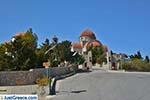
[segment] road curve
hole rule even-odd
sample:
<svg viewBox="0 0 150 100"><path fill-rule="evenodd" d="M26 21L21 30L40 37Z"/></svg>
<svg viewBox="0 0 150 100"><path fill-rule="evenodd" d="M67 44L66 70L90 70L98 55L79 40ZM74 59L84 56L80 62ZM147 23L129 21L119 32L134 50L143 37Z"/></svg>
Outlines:
<svg viewBox="0 0 150 100"><path fill-rule="evenodd" d="M50 97L52 98L47 98L47 100L150 100L150 74L136 73L116 72L109 72L102 70L96 69L98 70L93 70L92 72L86 73L79 73L71 77L58 81L57 88L57 92L56 96Z"/></svg>

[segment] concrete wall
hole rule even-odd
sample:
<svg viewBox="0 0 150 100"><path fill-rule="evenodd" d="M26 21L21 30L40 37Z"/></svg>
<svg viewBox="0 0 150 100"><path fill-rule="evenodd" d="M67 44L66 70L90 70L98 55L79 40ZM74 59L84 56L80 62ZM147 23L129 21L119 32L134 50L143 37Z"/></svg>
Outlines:
<svg viewBox="0 0 150 100"><path fill-rule="evenodd" d="M69 69L74 69L72 70L77 71L77 68L75 66L71 66L69 67L58 67L46 68L34 69L31 71L4 71L0 72L0 86L7 86L22 85L31 85L36 83L37 78L40 78L46 76L54 77L57 76L68 74L72 72L73 71Z"/></svg>

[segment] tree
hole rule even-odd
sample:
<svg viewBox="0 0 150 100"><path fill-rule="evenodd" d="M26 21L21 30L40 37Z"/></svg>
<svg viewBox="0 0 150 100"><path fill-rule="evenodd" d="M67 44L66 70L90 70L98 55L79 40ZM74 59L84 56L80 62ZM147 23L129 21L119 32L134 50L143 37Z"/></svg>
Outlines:
<svg viewBox="0 0 150 100"><path fill-rule="evenodd" d="M36 61L38 69L39 68L43 68L43 62L47 62L48 60L49 58L50 60L50 53L49 51L46 55L45 53L48 49L52 47L52 46L49 41L50 40L46 38L44 42L43 42L41 46L40 44L40 47L36 49L36 53L37 61Z"/></svg>
<svg viewBox="0 0 150 100"><path fill-rule="evenodd" d="M19 35L11 37L13 38L13 41L7 43L1 44L1 48L2 50L1 54L1 58L3 58L3 65L1 62L0 67L3 69L0 70L28 70L35 67L36 65L36 56L35 51L37 47L37 35L33 33L31 28L26 32L25 31L24 35ZM2 68L2 66L6 66L4 67Z"/></svg>
<svg viewBox="0 0 150 100"><path fill-rule="evenodd" d="M67 40L63 41L62 42L58 44L58 48L59 60L61 62L67 61L71 62L73 59L72 55L74 54L71 52L71 42Z"/></svg>
<svg viewBox="0 0 150 100"><path fill-rule="evenodd" d="M46 51L54 46L53 42L52 44L51 42L50 45L47 38L43 44L42 42L42 45L36 50L37 58L38 58L37 62L39 67L42 67L42 63L45 62L49 61L50 62L50 66L53 67L57 66L60 63L66 61L72 63L76 63L77 61L79 65L80 64L84 62L84 58L81 55L77 54L74 56L73 57L74 52L71 52L71 42L67 40L63 41L59 43L45 55L45 53Z"/></svg>
<svg viewBox="0 0 150 100"><path fill-rule="evenodd" d="M61 41L63 42L59 43L57 49L58 49L57 52L58 50L57 54L59 55L58 60L60 62L68 61L68 62L72 63L76 63L81 64L85 62L83 61L85 61L83 56L78 54L78 53L74 56L72 55L76 52L71 52L71 42L67 40L64 40L66 41Z"/></svg>
<svg viewBox="0 0 150 100"><path fill-rule="evenodd" d="M132 60L137 59L143 59L141 54L139 50L136 54L132 55L130 55L130 59Z"/></svg>
<svg viewBox="0 0 150 100"><path fill-rule="evenodd" d="M143 59L139 50L137 53L137 58L139 59Z"/></svg>
<svg viewBox="0 0 150 100"><path fill-rule="evenodd" d="M148 56L145 56L145 60L143 60L147 63L149 63L149 61L150 61Z"/></svg>
<svg viewBox="0 0 150 100"><path fill-rule="evenodd" d="M25 34L24 36L16 36L14 37L15 39L14 43L13 41L12 43L14 51L13 50L14 58L13 60L14 66L16 66L16 70L27 70L31 68L34 68L36 65L36 56L35 51L37 47L37 35L33 33L31 27Z"/></svg>
<svg viewBox="0 0 150 100"><path fill-rule="evenodd" d="M13 58L11 55L10 51L9 51L12 46L10 43L11 42L5 42L7 43L0 44L0 71L5 71L13 69L12 68L12 63L11 62Z"/></svg>
<svg viewBox="0 0 150 100"><path fill-rule="evenodd" d="M97 63L102 64L102 61L103 63L106 59L105 58L106 56L104 51L103 50L102 46L100 46L94 47L90 46L87 51L87 52L90 51L92 52L92 64L96 64Z"/></svg>
<svg viewBox="0 0 150 100"><path fill-rule="evenodd" d="M98 57L96 61L98 64L102 65L104 63L102 62L107 62L106 55L104 52L103 54Z"/></svg>

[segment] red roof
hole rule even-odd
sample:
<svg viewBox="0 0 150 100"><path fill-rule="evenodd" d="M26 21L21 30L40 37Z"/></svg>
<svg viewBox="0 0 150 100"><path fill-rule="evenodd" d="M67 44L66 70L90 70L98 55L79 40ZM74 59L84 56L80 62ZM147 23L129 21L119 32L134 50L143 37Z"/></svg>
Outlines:
<svg viewBox="0 0 150 100"><path fill-rule="evenodd" d="M80 48L81 50L82 47L80 43L72 43L72 47L75 48Z"/></svg>
<svg viewBox="0 0 150 100"><path fill-rule="evenodd" d="M108 51L108 47L105 45L102 46L103 50L107 52Z"/></svg>
<svg viewBox="0 0 150 100"><path fill-rule="evenodd" d="M94 47L102 45L99 41L95 40L97 41L89 42L88 42L83 46L86 47L93 46Z"/></svg>
<svg viewBox="0 0 150 100"><path fill-rule="evenodd" d="M96 39L96 38L95 34L90 30L88 29L84 31L80 34L80 38L81 37L87 36L91 38Z"/></svg>
<svg viewBox="0 0 150 100"><path fill-rule="evenodd" d="M99 41L95 41L90 44L95 47L98 46L102 45Z"/></svg>
<svg viewBox="0 0 150 100"><path fill-rule="evenodd" d="M5 44L11 44L11 42L10 41L6 41Z"/></svg>
<svg viewBox="0 0 150 100"><path fill-rule="evenodd" d="M26 34L23 32L19 32L14 36L24 36Z"/></svg>

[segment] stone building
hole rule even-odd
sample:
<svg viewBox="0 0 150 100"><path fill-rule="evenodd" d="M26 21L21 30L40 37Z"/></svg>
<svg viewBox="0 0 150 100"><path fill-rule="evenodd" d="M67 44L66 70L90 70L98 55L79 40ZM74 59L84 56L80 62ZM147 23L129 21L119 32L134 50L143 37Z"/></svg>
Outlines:
<svg viewBox="0 0 150 100"><path fill-rule="evenodd" d="M122 69L122 66L120 64L121 61L125 61L127 57L127 55L123 53L119 53L119 54L111 52L113 51L108 51L110 52L107 52L107 56L108 62L107 64L108 68L107 69L115 70Z"/></svg>

